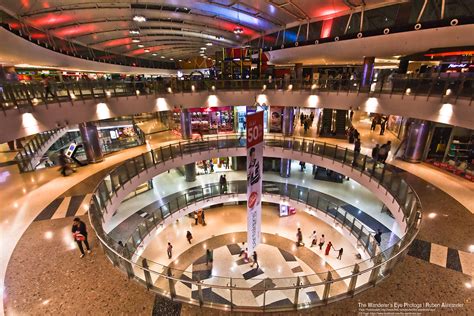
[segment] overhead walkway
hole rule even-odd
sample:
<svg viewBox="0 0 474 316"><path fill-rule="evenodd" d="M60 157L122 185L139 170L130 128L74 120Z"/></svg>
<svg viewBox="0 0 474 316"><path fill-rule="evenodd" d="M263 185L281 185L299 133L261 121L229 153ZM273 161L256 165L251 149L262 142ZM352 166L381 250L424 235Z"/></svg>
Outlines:
<svg viewBox="0 0 474 316"><path fill-rule="evenodd" d="M272 80L231 80L174 81L166 83L162 81L138 81L134 82L102 81L82 81L51 84L51 93L46 94L43 86L38 83L22 84L2 84L3 93L0 93L0 105L4 115L0 115L0 122L4 131L0 137L0 143L55 128L58 123L69 125L132 114L172 110L184 108L249 105L257 102L262 105L295 106L314 108L354 109L368 112L387 113L445 123L468 128L474 128L474 119L471 106L473 98L474 79L467 77L454 78L446 77L413 78L409 77L395 77L373 82L367 86L363 86L360 80L337 79L321 80L315 82Z"/></svg>

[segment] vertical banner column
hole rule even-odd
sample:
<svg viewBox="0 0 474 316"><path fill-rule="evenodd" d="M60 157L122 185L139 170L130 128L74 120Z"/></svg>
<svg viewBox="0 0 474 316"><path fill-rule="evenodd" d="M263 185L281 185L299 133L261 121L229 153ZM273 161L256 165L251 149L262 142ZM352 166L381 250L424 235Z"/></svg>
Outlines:
<svg viewBox="0 0 474 316"><path fill-rule="evenodd" d="M247 142L247 241L249 253L252 254L256 247L261 241L261 222L262 212L261 207L262 187L263 165L263 154L264 116L264 112L260 111L246 116Z"/></svg>

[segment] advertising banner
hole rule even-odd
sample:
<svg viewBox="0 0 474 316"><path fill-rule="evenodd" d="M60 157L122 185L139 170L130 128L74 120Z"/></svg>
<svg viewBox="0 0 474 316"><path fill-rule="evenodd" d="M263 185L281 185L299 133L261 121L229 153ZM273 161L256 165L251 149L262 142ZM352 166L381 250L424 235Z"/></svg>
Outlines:
<svg viewBox="0 0 474 316"><path fill-rule="evenodd" d="M255 248L261 242L261 222L262 212L261 207L262 187L263 165L263 152L264 116L264 112L260 111L246 116L247 142L247 241L249 254L252 254Z"/></svg>

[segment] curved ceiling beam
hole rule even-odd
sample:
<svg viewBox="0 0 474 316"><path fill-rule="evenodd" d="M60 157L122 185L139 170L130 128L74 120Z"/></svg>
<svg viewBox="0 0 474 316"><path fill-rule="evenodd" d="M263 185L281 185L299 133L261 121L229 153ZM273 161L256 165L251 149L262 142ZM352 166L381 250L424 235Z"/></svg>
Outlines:
<svg viewBox="0 0 474 316"><path fill-rule="evenodd" d="M235 41L237 38L233 32L203 25L163 21L159 22L152 21L140 26L133 25L128 19L121 18L114 20L103 19L100 21L84 21L78 24L71 24L63 25L49 29L48 31L54 35L60 37L66 37L69 39L74 39L80 36L103 33L120 29L131 30L145 30L162 27L165 28L175 28L188 29L193 31L209 33L211 35L227 37Z"/></svg>
<svg viewBox="0 0 474 316"><path fill-rule="evenodd" d="M153 34L157 34L158 38L161 34L166 36L169 35L171 36L175 35L180 36L178 35L183 35L192 37L199 38L211 41L216 39L215 37L204 34L193 32L186 31L168 30L154 30ZM130 39L131 44L131 37L127 36L121 36L121 37L110 39L109 40L90 43L89 46L93 46L110 41L116 41L120 39L126 39L126 38ZM219 41L222 45L240 46L240 43L233 42L224 38ZM153 35L141 35L140 38L141 40L145 40L150 37L153 37Z"/></svg>
<svg viewBox="0 0 474 316"><path fill-rule="evenodd" d="M192 26L187 24L168 22L157 22L147 23L146 26L138 28L127 23L128 22L124 20L120 21L84 22L79 25L60 26L49 30L52 35L63 38L71 39L75 39L80 36L111 32L118 30L140 30L141 33L146 32L169 28L193 31L217 37L217 36L222 37L238 42L234 33L214 28L211 28L203 26ZM129 34L130 37L140 37L137 35ZM88 45L90 43L83 42Z"/></svg>
<svg viewBox="0 0 474 316"><path fill-rule="evenodd" d="M64 9L58 8L46 12L42 12L34 14L27 14L22 16L27 22L36 27L46 29L76 22L80 22L85 16L89 19L108 17L119 17L128 16L131 22L133 15L142 15L149 19L165 19L182 20L191 22L200 21L204 24L222 28L228 30L232 30L237 26L242 26L253 32L261 32L265 29L265 25L259 25L259 23L246 23L235 19L231 19L227 16L218 14L214 15L204 14L205 12L197 12L193 10L189 13L165 11L150 9L110 8L104 9L98 8L94 6L85 8L72 8ZM273 24L267 27L276 27L279 25Z"/></svg>
<svg viewBox="0 0 474 316"><path fill-rule="evenodd" d="M201 41L192 41L188 40L182 41L178 41L174 40L164 40L166 41L158 40L152 40L139 43L145 46L142 48L147 48L153 46L159 45L176 47L181 46L184 44L191 44L197 46L196 52L200 51L200 48L205 47L207 52L212 52L219 51L225 47L210 46L206 46L206 43ZM118 46L113 48L113 52L121 54L121 53L125 53L130 50L132 46L138 48L138 45L134 44L126 44ZM227 47L232 47L231 45Z"/></svg>

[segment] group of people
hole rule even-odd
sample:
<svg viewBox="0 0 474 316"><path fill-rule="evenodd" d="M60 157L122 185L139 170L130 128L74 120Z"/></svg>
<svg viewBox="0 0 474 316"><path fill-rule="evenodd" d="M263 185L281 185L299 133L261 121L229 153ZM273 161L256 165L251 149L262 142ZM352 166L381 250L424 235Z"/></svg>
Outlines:
<svg viewBox="0 0 474 316"><path fill-rule="evenodd" d="M385 130L388 119L388 117L384 116L377 116L372 119L370 131L375 131L376 125L380 124L381 128L380 131L380 135L384 135Z"/></svg>
<svg viewBox="0 0 474 316"><path fill-rule="evenodd" d="M248 248L245 246L245 242L242 242L241 249L239 256L239 257L243 257L243 260L248 263L250 260L248 252ZM252 262L251 266L252 268L255 264L257 269L259 268L258 257L256 251L253 251L252 256Z"/></svg>
<svg viewBox="0 0 474 316"><path fill-rule="evenodd" d="M219 182L219 190L221 194L226 193L227 191L227 181L225 173L224 175L220 175Z"/></svg>
<svg viewBox="0 0 474 316"><path fill-rule="evenodd" d="M321 236L318 243L317 233L315 229L309 237L311 241L311 243L310 248L314 246L319 246L319 249L322 250L325 243L325 236L323 233ZM337 259L341 260L342 258L343 250L342 246L340 249L336 249L333 245L331 241L329 241L325 249L325 255L328 256L331 249L338 252L338 254ZM297 247L304 247L305 245L303 241L303 234L301 228L298 228L297 231L296 238L297 236L297 241L296 243Z"/></svg>
<svg viewBox="0 0 474 316"><path fill-rule="evenodd" d="M205 226L206 225L205 218L205 213L203 209L202 209L196 212L194 210L193 217L195 221L195 225L198 225L200 223Z"/></svg>
<svg viewBox="0 0 474 316"><path fill-rule="evenodd" d="M309 129L309 127L313 124L314 118L314 112L312 112L308 115L306 115L302 113L300 115L300 123L304 128L304 134L306 134Z"/></svg>
<svg viewBox="0 0 474 316"><path fill-rule="evenodd" d="M375 162L385 163L391 149L391 141L386 141L388 142L382 145L376 144L375 146L372 150L371 156Z"/></svg>

